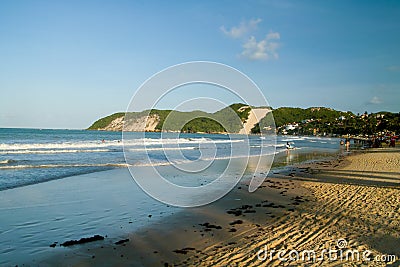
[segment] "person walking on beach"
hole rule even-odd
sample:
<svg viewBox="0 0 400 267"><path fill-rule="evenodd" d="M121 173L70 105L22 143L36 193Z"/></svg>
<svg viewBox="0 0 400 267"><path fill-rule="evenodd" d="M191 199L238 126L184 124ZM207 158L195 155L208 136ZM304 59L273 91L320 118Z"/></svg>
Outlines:
<svg viewBox="0 0 400 267"><path fill-rule="evenodd" d="M395 147L395 140L396 140L394 136L392 136L390 140L390 141L389 147Z"/></svg>
<svg viewBox="0 0 400 267"><path fill-rule="evenodd" d="M347 153L348 152L350 147L350 140L348 139L346 139L346 145L345 143L346 149Z"/></svg>
<svg viewBox="0 0 400 267"><path fill-rule="evenodd" d="M289 149L287 150L291 149L292 149L292 148L289 142L288 141L286 145L286 149Z"/></svg>

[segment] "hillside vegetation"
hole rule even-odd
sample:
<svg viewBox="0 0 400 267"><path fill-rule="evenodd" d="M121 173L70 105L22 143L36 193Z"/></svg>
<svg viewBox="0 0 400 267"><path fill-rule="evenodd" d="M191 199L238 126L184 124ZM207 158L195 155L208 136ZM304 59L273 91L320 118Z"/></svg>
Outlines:
<svg viewBox="0 0 400 267"><path fill-rule="evenodd" d="M111 124L112 121L119 118L124 117L125 113L121 112L117 113L115 113L111 115L107 116L96 121L87 129L90 130L94 130L106 128L107 126Z"/></svg>
<svg viewBox="0 0 400 267"><path fill-rule="evenodd" d="M286 107L282 107L274 110L262 119L251 129L251 133L257 134L260 133L260 128L265 132L276 127L276 133L281 134L314 135L342 135L346 134L359 135L369 135L386 132L396 133L400 133L400 113L396 113L386 112L355 114L349 111L338 111L333 109L322 107L300 108ZM131 121L142 118L149 114L153 121L156 125L153 131L170 131L193 132L216 133L238 133L248 118L252 107L239 103L237 103L213 113L209 113L201 111L184 112L167 110L156 110L137 112L127 114L127 121ZM98 120L89 127L90 130L110 130L110 125L118 125L118 127L111 128L111 130L119 131L122 130L122 123L115 123L118 118L121 122L126 113L116 113Z"/></svg>
<svg viewBox="0 0 400 267"><path fill-rule="evenodd" d="M398 134L400 131L400 113L381 112L373 113L355 114L349 111L345 112L323 107L314 107L305 109L288 107L283 107L273 110L273 114L275 121L277 133L284 134L313 135L343 135L347 134L356 135L364 135L381 134L387 132L394 132ZM259 133L259 127L257 126L252 129L253 133ZM260 121L264 123L268 116Z"/></svg>
<svg viewBox="0 0 400 267"><path fill-rule="evenodd" d="M251 107L240 103L236 103L229 106L214 113L209 113L201 111L195 111L187 112L167 110L160 110L156 109L139 112L131 112L126 114L126 120L129 124L134 123L147 115L157 119L155 131L170 131L193 132L218 133L228 132L233 133L238 132L242 128L248 117ZM113 121L124 117L126 113L116 113L100 119L93 123L88 129L91 130L108 130ZM121 126L114 129L115 130L122 130Z"/></svg>

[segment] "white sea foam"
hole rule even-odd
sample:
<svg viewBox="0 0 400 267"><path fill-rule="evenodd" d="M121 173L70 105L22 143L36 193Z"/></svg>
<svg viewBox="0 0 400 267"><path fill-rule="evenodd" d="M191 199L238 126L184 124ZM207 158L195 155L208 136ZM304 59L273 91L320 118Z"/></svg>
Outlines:
<svg viewBox="0 0 400 267"><path fill-rule="evenodd" d="M143 139L124 140L124 142L117 140L107 141L103 142L99 141L89 141L73 142L51 143L30 143L0 144L0 153L6 153L10 151L25 150L29 151L39 150L43 151L45 150L54 151L59 150L59 153L70 153L74 152L73 149L78 150L82 150L86 149L86 152L93 152L87 149L102 148L122 148L123 144L125 147L144 146L160 145L197 144L202 144L207 143L214 144L231 143L242 142L245 140L214 140L206 138L195 138L191 139L183 138L173 139L175 138L165 139L159 139L145 138Z"/></svg>
<svg viewBox="0 0 400 267"><path fill-rule="evenodd" d="M280 140L283 142L292 141L298 140L296 141L304 140L307 138L302 136L301 137L299 136L285 136L285 139Z"/></svg>
<svg viewBox="0 0 400 267"><path fill-rule="evenodd" d="M122 151L122 147L118 149L80 149L82 150L74 149L65 149L39 150L32 150L28 149L20 150L4 150L0 152L3 154L48 154L71 153L93 153ZM190 150L199 149L199 147L143 147L141 148L126 148L125 151L140 152L152 151L183 150ZM0 162L0 164L6 164L10 161L3 161L5 162Z"/></svg>
<svg viewBox="0 0 400 267"><path fill-rule="evenodd" d="M25 164L21 165L0 166L0 170L13 169L24 169L57 168L68 168L91 167L125 167L134 166L139 167L144 166L142 167L149 166L164 166L174 164L172 165L179 164L187 164L193 162L192 160L185 160L157 161L153 160L149 163L141 162L137 162L132 165L124 163L117 163L95 164L52 164L30 165ZM241 155L233 157L231 156L226 156L211 158L205 158L201 160L203 161L226 160L228 160L235 158L242 158L264 156L280 153L277 151L271 152L260 155Z"/></svg>
<svg viewBox="0 0 400 267"><path fill-rule="evenodd" d="M84 149L80 150L74 149L62 150L64 149L56 150L31 150L27 149L29 150L5 150L0 152L3 154L49 154L68 153L84 153L103 152L110 152L113 150L105 149Z"/></svg>
<svg viewBox="0 0 400 267"><path fill-rule="evenodd" d="M6 160L4 160L0 161L0 164L8 164L12 162L14 162L14 160L8 159Z"/></svg>
<svg viewBox="0 0 400 267"><path fill-rule="evenodd" d="M254 148L258 148L262 147L266 148L270 147L274 147L278 148L276 147L282 147L286 145L284 144L263 144L262 146L260 145L252 145L249 147Z"/></svg>
<svg viewBox="0 0 400 267"><path fill-rule="evenodd" d="M279 147L284 147L286 145L284 144L277 144L272 146Z"/></svg>
<svg viewBox="0 0 400 267"><path fill-rule="evenodd" d="M19 169L38 168L67 168L86 167L126 167L129 165L124 163L118 164L106 163L108 164L53 164L33 165L22 165L4 166L0 166L0 169Z"/></svg>
<svg viewBox="0 0 400 267"><path fill-rule="evenodd" d="M127 151L156 151L173 150L190 150L199 149L199 147L158 147L154 148L154 147L152 148L129 148L124 150Z"/></svg>

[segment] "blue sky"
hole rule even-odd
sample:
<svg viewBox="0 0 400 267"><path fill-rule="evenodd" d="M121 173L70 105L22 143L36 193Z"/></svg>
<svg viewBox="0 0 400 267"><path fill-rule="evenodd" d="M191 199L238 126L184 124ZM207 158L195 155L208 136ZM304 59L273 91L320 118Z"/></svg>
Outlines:
<svg viewBox="0 0 400 267"><path fill-rule="evenodd" d="M298 107L323 106L356 112L374 112L383 110L399 112L400 84L400 1L271 1L0 1L0 127L69 128L85 128L98 118L119 111L125 111L134 92L145 80L155 73L172 65L195 60L215 61L229 65L245 73L257 84L273 107L289 106ZM163 108L170 108L176 105L173 97L163 102ZM187 90L187 97L191 97L191 90Z"/></svg>

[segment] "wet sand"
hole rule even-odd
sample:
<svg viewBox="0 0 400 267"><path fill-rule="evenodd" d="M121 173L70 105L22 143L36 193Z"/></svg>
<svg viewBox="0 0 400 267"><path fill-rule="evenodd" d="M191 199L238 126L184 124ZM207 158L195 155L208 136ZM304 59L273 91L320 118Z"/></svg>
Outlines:
<svg viewBox="0 0 400 267"><path fill-rule="evenodd" d="M126 236L122 236L119 245L111 239L78 246L61 252L39 263L43 265L74 266L263 266L293 266L297 265L352 266L386 266L385 262L376 261L376 256L393 255L400 258L400 157L400 150L396 149L378 149L354 153L346 157L340 156L333 160L299 165L269 175L261 187L254 193L248 193L247 189L248 181L241 181L234 190L222 199L209 205L199 208L186 209L172 216L166 217L145 228ZM300 253L306 250L314 250L318 259L293 260L281 261L276 254L262 259L264 249L268 251L296 250ZM321 252L327 250L356 250L360 252L360 259L346 258L333 260ZM370 252L365 259L361 256L365 251ZM398 266L398 259L394 266Z"/></svg>

